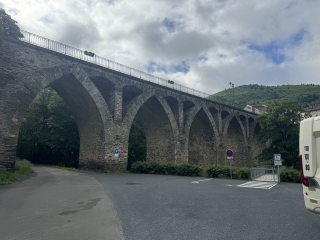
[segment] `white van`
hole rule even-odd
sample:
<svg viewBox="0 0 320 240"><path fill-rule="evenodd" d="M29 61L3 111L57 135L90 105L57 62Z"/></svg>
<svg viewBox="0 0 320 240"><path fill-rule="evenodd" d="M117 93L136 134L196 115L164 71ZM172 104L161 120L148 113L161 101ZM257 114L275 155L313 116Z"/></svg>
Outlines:
<svg viewBox="0 0 320 240"><path fill-rule="evenodd" d="M303 120L300 124L299 144L300 162L301 180L302 178L304 200L306 208L310 211L316 213L320 214L320 116Z"/></svg>

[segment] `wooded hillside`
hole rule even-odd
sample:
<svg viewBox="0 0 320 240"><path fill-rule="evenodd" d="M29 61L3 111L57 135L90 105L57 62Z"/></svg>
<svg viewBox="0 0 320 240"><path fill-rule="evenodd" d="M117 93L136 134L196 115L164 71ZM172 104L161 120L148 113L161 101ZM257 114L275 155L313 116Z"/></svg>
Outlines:
<svg viewBox="0 0 320 240"><path fill-rule="evenodd" d="M293 85L271 86L265 86L255 84L245 85L235 87L234 89L227 89L218 93L212 95L208 98L215 101L227 104L233 106L233 90L234 90L234 102L236 107L243 109L247 104L252 105L265 105L269 104L272 100L288 98L289 99L295 99L300 103L302 107L306 107L314 105L320 103L320 85L310 84Z"/></svg>

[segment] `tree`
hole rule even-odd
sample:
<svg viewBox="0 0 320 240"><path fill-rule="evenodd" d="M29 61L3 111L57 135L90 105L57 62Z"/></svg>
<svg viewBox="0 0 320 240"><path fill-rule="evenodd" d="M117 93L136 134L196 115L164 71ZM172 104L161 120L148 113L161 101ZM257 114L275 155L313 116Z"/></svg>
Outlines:
<svg viewBox="0 0 320 240"><path fill-rule="evenodd" d="M51 89L46 89L39 94L38 94L30 106L21 126L18 142L17 153L18 157L25 158L35 163L59 165L70 167L78 167L79 157L79 135L77 126L74 118L71 113L71 111L66 105L64 101L60 98L56 92Z"/></svg>
<svg viewBox="0 0 320 240"><path fill-rule="evenodd" d="M130 169L132 164L133 163L137 161L145 161L146 159L146 139L144 130L141 122L138 117L135 117L133 123L131 127L129 138L128 155L128 164L127 168Z"/></svg>
<svg viewBox="0 0 320 240"><path fill-rule="evenodd" d="M11 16L6 13L4 9L0 8L0 43L1 43L3 38L6 37L14 39L22 38L23 36L20 31L20 29L16 24L17 22L11 18Z"/></svg>
<svg viewBox="0 0 320 240"><path fill-rule="evenodd" d="M284 162L284 165L291 166L298 168L299 144L299 123L301 120L301 114L303 111L302 107L295 100L287 99L282 99L271 102L267 107L265 113L258 117L261 126L260 137L261 140L270 143L269 147L264 150L259 156L259 159L263 161L273 159L273 154L277 153L281 154Z"/></svg>

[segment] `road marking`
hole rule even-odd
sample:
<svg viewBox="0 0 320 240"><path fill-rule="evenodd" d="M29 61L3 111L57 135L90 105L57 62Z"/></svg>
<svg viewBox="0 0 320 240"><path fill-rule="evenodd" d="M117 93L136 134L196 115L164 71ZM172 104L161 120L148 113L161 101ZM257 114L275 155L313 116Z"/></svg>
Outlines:
<svg viewBox="0 0 320 240"><path fill-rule="evenodd" d="M200 180L196 181L192 181L191 183L195 183L199 184L199 182L206 181L214 179L212 178L208 179Z"/></svg>
<svg viewBox="0 0 320 240"><path fill-rule="evenodd" d="M264 182L254 181L250 181L239 185L236 186L240 187L255 188L266 189L270 189L275 186L277 185L277 183L271 182Z"/></svg>

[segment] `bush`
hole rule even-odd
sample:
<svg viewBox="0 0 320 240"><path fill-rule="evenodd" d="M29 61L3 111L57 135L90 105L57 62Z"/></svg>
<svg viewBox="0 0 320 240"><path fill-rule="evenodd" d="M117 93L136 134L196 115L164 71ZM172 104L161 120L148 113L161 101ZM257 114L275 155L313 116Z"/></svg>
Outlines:
<svg viewBox="0 0 320 240"><path fill-rule="evenodd" d="M149 173L146 170L146 165L145 163L147 162L143 162L137 161L139 162L134 162L131 166L131 172L136 173Z"/></svg>
<svg viewBox="0 0 320 240"><path fill-rule="evenodd" d="M200 166L192 164L187 163L177 164L171 162L167 163L151 162L134 162L131 167L131 172L136 173L156 174L169 175L192 176L202 176L204 171ZM207 176L213 178L230 178L230 171L229 166L219 165L210 165L206 170ZM232 167L232 173L234 179L239 179L246 180L250 179L250 169L245 167Z"/></svg>
<svg viewBox="0 0 320 240"><path fill-rule="evenodd" d="M226 178L230 177L230 170L228 166L213 164L215 165L211 165L206 168L206 172L208 176L208 177L215 178Z"/></svg>
<svg viewBox="0 0 320 240"><path fill-rule="evenodd" d="M200 166L186 163L181 164L177 165L178 171L178 175L185 176L201 176L202 172L202 168Z"/></svg>
<svg viewBox="0 0 320 240"><path fill-rule="evenodd" d="M179 169L177 168L177 164L170 162L169 163L165 163L164 162L163 167L165 170L165 174L168 175L179 175Z"/></svg>
<svg viewBox="0 0 320 240"><path fill-rule="evenodd" d="M237 179L246 180L250 180L251 178L251 176L250 169L246 167L235 167L237 168L233 169L233 178Z"/></svg>
<svg viewBox="0 0 320 240"><path fill-rule="evenodd" d="M169 163L147 162L136 162L132 164L131 168L131 172L136 173L158 174L169 175L193 176L201 176L202 172L202 168L199 166L191 164L186 163L180 164L176 164L171 162Z"/></svg>
<svg viewBox="0 0 320 240"><path fill-rule="evenodd" d="M288 167L280 171L280 178L281 182L288 182L301 183L300 172L292 167Z"/></svg>
<svg viewBox="0 0 320 240"><path fill-rule="evenodd" d="M0 170L0 185L2 185L10 183L20 179L29 175L33 172L32 167L31 169L31 164L29 161L25 160L16 160L15 165L15 171L13 172L8 171L4 170Z"/></svg>
<svg viewBox="0 0 320 240"><path fill-rule="evenodd" d="M206 168L206 172L208 176L208 177L215 178L230 178L230 166L220 165L214 164L216 165L210 165L210 166ZM245 167L232 167L232 178L235 179L249 180L251 178L250 175L250 169Z"/></svg>

